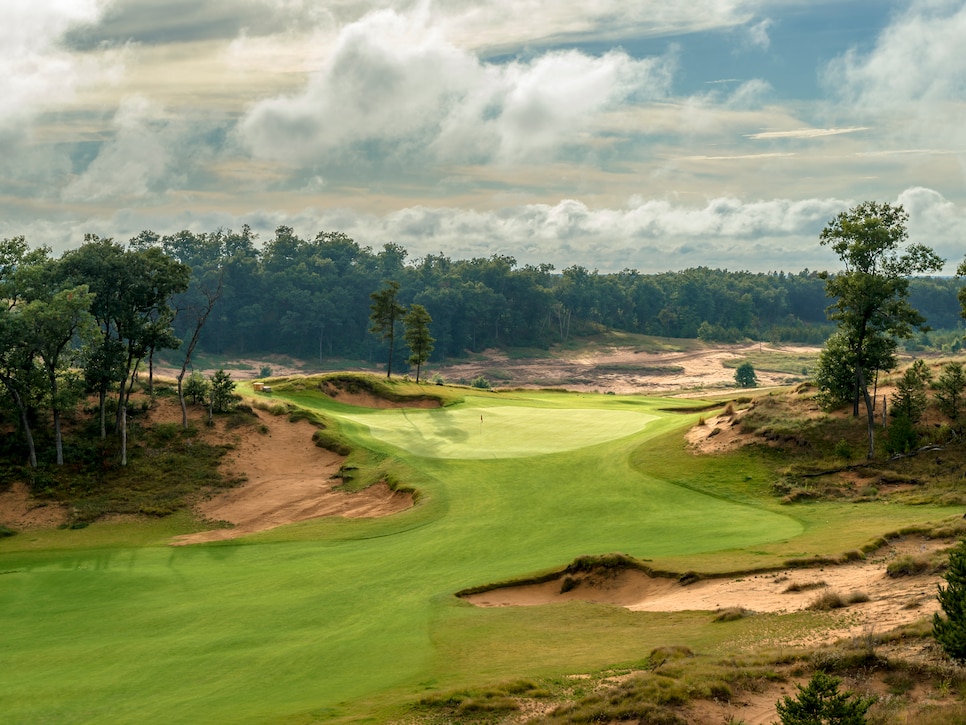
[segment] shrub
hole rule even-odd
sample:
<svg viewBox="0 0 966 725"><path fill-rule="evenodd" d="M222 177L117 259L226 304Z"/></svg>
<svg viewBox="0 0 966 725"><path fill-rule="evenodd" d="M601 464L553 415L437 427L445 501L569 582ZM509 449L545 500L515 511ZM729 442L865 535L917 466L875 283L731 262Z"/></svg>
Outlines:
<svg viewBox="0 0 966 725"><path fill-rule="evenodd" d="M874 698L863 698L849 691L839 692L840 679L822 672L816 672L806 687L798 686L798 694L795 699L788 695L776 703L776 710L782 725L864 725L867 721L865 715L869 708L874 703Z"/></svg>
<svg viewBox="0 0 966 725"><path fill-rule="evenodd" d="M906 555L898 558L888 564L886 571L888 576L894 578L921 574L929 570L931 566L929 561L922 557L914 557Z"/></svg>
<svg viewBox="0 0 966 725"><path fill-rule="evenodd" d="M492 386L488 380L482 375L475 377L470 383L470 386L476 388L481 389L490 390Z"/></svg>
<svg viewBox="0 0 966 725"><path fill-rule="evenodd" d="M713 620L715 622L729 622L741 619L751 615L751 612L741 607L728 607L717 612Z"/></svg>
<svg viewBox="0 0 966 725"><path fill-rule="evenodd" d="M800 583L802 582L791 582L783 591L783 593L796 593L825 587L827 586L826 582L820 580L818 581Z"/></svg>
<svg viewBox="0 0 966 725"><path fill-rule="evenodd" d="M836 592L830 591L825 591L808 604L808 609L816 611L828 611L834 609L842 608L846 606L846 602L841 595Z"/></svg>
<svg viewBox="0 0 966 725"><path fill-rule="evenodd" d="M211 377L210 397L212 408L214 412L226 412L232 409L235 403L235 397L233 392L235 387L235 383L231 378L231 374L219 368Z"/></svg>
<svg viewBox="0 0 966 725"><path fill-rule="evenodd" d="M196 371L191 373L185 381L182 388L185 398L190 399L192 403L197 405L207 399L210 387L208 380L200 373Z"/></svg>
<svg viewBox="0 0 966 725"><path fill-rule="evenodd" d="M267 365L260 366L258 377L261 378L266 378L271 377L273 372L271 367Z"/></svg>
<svg viewBox="0 0 966 725"><path fill-rule="evenodd" d="M847 461L851 459L853 455L852 447L845 439L841 439L835 444L834 451L835 456Z"/></svg>

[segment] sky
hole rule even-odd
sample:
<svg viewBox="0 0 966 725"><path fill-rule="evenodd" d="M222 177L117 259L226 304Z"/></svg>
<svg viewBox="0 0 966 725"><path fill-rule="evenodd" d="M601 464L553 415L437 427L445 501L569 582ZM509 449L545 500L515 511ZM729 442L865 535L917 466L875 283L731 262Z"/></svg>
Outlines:
<svg viewBox="0 0 966 725"><path fill-rule="evenodd" d="M454 259L510 255L523 264L579 265L605 273L629 269L650 273L700 266L765 272L839 268L833 253L818 243L820 230L837 214L866 199L904 205L911 240L932 246L954 272L966 248L966 0L581 0L0 0L0 237L25 236L34 247L45 243L57 253L82 244L86 232L125 241L144 230L206 232L249 225L266 242L282 224L309 240L322 231L341 231L376 251L392 241L408 249L410 262L440 252Z"/></svg>

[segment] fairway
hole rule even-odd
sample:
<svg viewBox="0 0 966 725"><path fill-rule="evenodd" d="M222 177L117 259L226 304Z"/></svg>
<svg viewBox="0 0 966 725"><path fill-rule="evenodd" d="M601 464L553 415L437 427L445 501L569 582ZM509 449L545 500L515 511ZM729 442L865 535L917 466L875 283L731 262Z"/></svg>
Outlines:
<svg viewBox="0 0 966 725"><path fill-rule="evenodd" d="M639 432L657 416L630 411L583 409L553 409L516 406L462 407L454 409L385 411L344 417L366 426L373 437L420 457L458 459L512 458L557 453L594 445Z"/></svg>
<svg viewBox="0 0 966 725"><path fill-rule="evenodd" d="M680 402L633 397L527 392L471 398L439 410L365 410L341 404L313 391L298 390L289 398L324 415L328 424L366 451L388 476L419 491L416 507L383 519L315 519L231 542L172 548L166 544L175 531L153 522L164 534L139 546L121 537L123 524L96 524L85 529L23 534L0 541L0 595L5 673L0 688L5 723L68 722L129 723L248 723L383 722L389 705L461 685L585 671L640 657L656 645L693 642L723 629L660 628L661 617L602 605L574 604L503 610L480 610L453 596L458 590L561 568L579 556L619 552L660 565L688 568L751 556L762 566L799 553L834 554L909 523L948 516L953 509L936 507L821 505L782 508L766 493L769 471L752 457L733 462L692 456L681 443L681 433L698 415L666 412Z"/></svg>

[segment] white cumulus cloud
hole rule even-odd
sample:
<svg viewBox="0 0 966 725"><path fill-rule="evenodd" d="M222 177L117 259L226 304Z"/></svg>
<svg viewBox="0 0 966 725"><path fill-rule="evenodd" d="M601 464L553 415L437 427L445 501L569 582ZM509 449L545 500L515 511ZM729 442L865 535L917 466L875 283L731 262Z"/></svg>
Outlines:
<svg viewBox="0 0 966 725"><path fill-rule="evenodd" d="M598 115L637 99L659 97L666 93L671 79L667 61L634 59L617 49L598 57L575 51L548 52L535 58L500 64L488 63L451 43L419 13L404 15L384 9L343 28L328 59L301 93L257 102L240 124L240 136L256 156L300 164L324 163L334 156L343 156L355 146L377 144L377 153L424 158L428 150L443 163L485 160L513 161L551 154L562 146L592 132Z"/></svg>

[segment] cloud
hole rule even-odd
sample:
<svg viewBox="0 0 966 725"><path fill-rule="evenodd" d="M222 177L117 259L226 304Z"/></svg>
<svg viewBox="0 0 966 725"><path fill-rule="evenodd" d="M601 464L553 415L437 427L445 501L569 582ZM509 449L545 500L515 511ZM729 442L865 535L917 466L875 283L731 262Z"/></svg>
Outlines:
<svg viewBox="0 0 966 725"><path fill-rule="evenodd" d="M381 214L344 208L307 208L291 213L273 207L233 213L222 208L151 207L122 209L102 217L51 219L32 218L2 235L26 234L29 241L49 243L58 251L78 243L86 231L125 240L148 228L166 234L186 228L198 232L249 225L266 240L278 225L290 226L301 236L312 239L319 230L341 230L363 245L378 248L390 240L406 247L412 259L439 251L457 260L507 253L521 264L552 263L558 270L576 264L609 273L632 267L648 274L698 265L754 271L817 269L837 269L839 262L832 252L818 243L819 232L836 214L853 206L856 201L832 198L745 200L724 196L693 205L672 199L631 198L623 206L594 208L572 198L552 204L526 204L489 209L412 205ZM927 187L909 187L894 199L909 211L910 240L928 244L949 261L946 272L951 272L963 255L959 230L966 226L966 209Z"/></svg>
<svg viewBox="0 0 966 725"><path fill-rule="evenodd" d="M807 139L848 134L869 130L869 127L861 126L862 127L840 128L805 128L783 131L771 131L745 135L747 138L756 140L771 139L782 139L786 138L797 139Z"/></svg>
<svg viewBox="0 0 966 725"><path fill-rule="evenodd" d="M585 40L618 42L626 38L673 36L704 31L739 27L750 20L758 3L753 0L693 0L687 3L667 2L663 0L639 0L633 3L622 0L598 0L592 3L568 3L557 0L444 0L433 5L436 22L445 30L447 35L463 47L495 50L578 42Z"/></svg>
<svg viewBox="0 0 966 725"><path fill-rule="evenodd" d="M296 165L322 165L354 155L370 163L374 156L410 158L448 163L498 161L509 162L552 157L561 147L593 134L595 121L620 105L663 96L669 89L671 69L666 60L636 60L619 50L594 57L575 51L551 51L535 58L499 64L485 62L453 44L429 24L426 14L401 15L388 10L375 12L341 30L332 53L301 93L269 99L255 104L239 125L240 136L256 157L280 160Z"/></svg>
<svg viewBox="0 0 966 725"><path fill-rule="evenodd" d="M961 119L966 101L966 56L963 52L963 40L966 36L966 6L959 0L915 0L904 13L899 14L879 36L873 48L866 53L854 48L828 65L825 76L826 85L857 115L874 118L884 114L925 118L943 108L958 108L957 114Z"/></svg>
<svg viewBox="0 0 966 725"><path fill-rule="evenodd" d="M749 44L753 47L763 50L768 50L770 43L770 38L768 32L773 24L772 19L766 19L747 27L747 36Z"/></svg>
<svg viewBox="0 0 966 725"><path fill-rule="evenodd" d="M185 134L181 124L166 117L163 109L142 96L133 96L123 100L112 122L111 137L101 145L96 157L89 163L80 175L72 179L63 189L62 196L66 202L104 202L121 203L144 198L153 193L162 192L183 182L192 165L198 163L197 148L192 148L190 140Z"/></svg>
<svg viewBox="0 0 966 725"><path fill-rule="evenodd" d="M60 44L64 34L72 28L96 22L100 18L107 0L6 0L3 7L3 21L0 25L0 98L4 99L0 107L0 127L21 122L37 110L72 95L86 75L97 74L96 63L70 55Z"/></svg>

